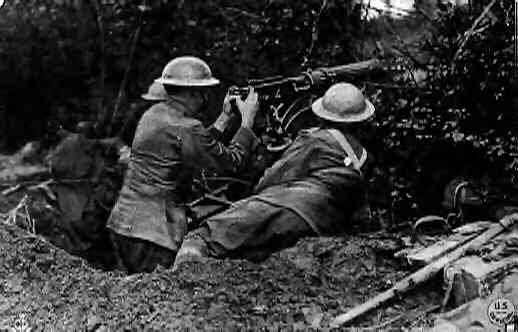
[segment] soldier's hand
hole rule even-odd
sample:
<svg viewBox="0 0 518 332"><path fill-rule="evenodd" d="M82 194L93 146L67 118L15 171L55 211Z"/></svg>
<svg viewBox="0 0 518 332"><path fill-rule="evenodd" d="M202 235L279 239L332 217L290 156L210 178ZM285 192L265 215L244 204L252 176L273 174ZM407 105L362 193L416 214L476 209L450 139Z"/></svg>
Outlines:
<svg viewBox="0 0 518 332"><path fill-rule="evenodd" d="M240 112L242 116L242 126L251 128L253 126L257 112L259 109L259 100L258 95L255 91L253 87L250 87L249 93L247 97L244 101L239 98L235 99L237 105Z"/></svg>
<svg viewBox="0 0 518 332"><path fill-rule="evenodd" d="M232 116L235 111L232 110L232 106L231 102L235 97L227 93L227 94L224 99L223 104L222 111L219 116L213 124L213 127L219 131L223 133L228 126L232 118Z"/></svg>
<svg viewBox="0 0 518 332"><path fill-rule="evenodd" d="M223 114L227 116L231 116L232 112L231 100L236 98L234 97L236 96L231 96L231 95L227 93L224 99L223 103L222 114Z"/></svg>

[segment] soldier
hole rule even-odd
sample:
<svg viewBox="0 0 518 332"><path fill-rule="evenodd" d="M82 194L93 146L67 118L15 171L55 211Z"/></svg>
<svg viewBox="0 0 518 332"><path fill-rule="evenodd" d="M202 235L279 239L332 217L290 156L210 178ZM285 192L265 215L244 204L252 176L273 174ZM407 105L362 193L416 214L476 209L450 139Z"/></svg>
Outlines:
<svg viewBox="0 0 518 332"><path fill-rule="evenodd" d="M145 101L158 102L165 101L167 98L167 93L164 87L161 83L154 81L149 87L147 92L146 93L141 95L142 99L147 100Z"/></svg>
<svg viewBox="0 0 518 332"><path fill-rule="evenodd" d="M163 85L157 82L153 82L149 87L147 92L141 95L142 101L132 105L128 118L124 122L124 123L117 136L121 138L124 143L130 145L133 139L138 122L145 111L154 104L156 103L165 101L167 98L167 93L164 88Z"/></svg>
<svg viewBox="0 0 518 332"><path fill-rule="evenodd" d="M319 235L336 235L350 232L360 223L367 221L370 217L370 211L367 203L365 185L362 173L367 159L367 152L351 134L363 122L374 114L374 107L355 86L345 83L339 83L329 88L325 95L314 102L311 108L321 121L320 127L303 131L272 167L267 169L254 191L255 195L234 203L229 209L208 219L198 228L187 234L175 262L175 269L184 261L197 260L207 256L218 257L235 257L253 259L263 259L273 252L295 244L297 240L304 236Z"/></svg>
<svg viewBox="0 0 518 332"><path fill-rule="evenodd" d="M167 100L151 106L144 114L138 124L132 146L130 159L123 186L107 223L120 267L131 273L152 271L157 265L170 266L174 261L175 255L186 231L186 219L183 204L190 199L191 181L200 169L205 168L219 171L236 172L241 169L257 140L251 129L258 109L257 94L252 90L245 101L238 99L236 103L242 116L241 126L227 147L216 141L210 131L204 127L208 119L208 88L220 83L214 78L208 65L200 59L186 56L174 59L165 66L161 77L155 81L163 85L168 95ZM230 120L230 97L226 97L221 114L213 125L213 129L223 131Z"/></svg>

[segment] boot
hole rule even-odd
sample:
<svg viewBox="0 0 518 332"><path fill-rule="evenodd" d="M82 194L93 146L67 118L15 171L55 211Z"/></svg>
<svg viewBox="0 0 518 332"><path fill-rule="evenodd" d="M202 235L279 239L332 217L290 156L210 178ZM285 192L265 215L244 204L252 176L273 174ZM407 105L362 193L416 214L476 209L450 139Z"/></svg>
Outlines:
<svg viewBox="0 0 518 332"><path fill-rule="evenodd" d="M199 262L203 261L203 258L208 257L208 248L203 239L199 237L194 238L186 239L182 244L177 254L173 267L173 271L176 271L182 263L187 262Z"/></svg>

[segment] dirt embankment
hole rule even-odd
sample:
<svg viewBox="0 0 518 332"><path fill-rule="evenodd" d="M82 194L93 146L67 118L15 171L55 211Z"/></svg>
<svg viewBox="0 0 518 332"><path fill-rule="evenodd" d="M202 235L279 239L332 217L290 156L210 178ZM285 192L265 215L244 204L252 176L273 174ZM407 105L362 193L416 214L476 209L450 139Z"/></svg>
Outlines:
<svg viewBox="0 0 518 332"><path fill-rule="evenodd" d="M127 276L117 272L105 272L93 269L84 261L52 246L40 238L35 238L15 227L0 224L0 327L28 326L36 330L73 330L104 331L149 328L163 330L193 329L212 330L262 329L273 330L306 330L311 327L325 328L333 317L385 289L407 272L395 269L390 260L383 258L388 242L350 237L341 239L305 239L294 248L278 253L259 265L247 261L209 260L201 264L187 264L175 273L168 270L157 270L153 273ZM398 320L382 328L399 328L403 326L424 324L425 320L419 315L427 308L439 302L438 293L419 291L355 322L357 326L373 326L400 316Z"/></svg>

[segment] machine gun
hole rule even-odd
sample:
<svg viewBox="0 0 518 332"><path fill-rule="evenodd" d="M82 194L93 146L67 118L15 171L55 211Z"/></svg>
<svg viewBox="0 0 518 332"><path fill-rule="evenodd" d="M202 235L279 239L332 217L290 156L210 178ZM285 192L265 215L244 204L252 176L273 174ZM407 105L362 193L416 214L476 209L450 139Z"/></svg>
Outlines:
<svg viewBox="0 0 518 332"><path fill-rule="evenodd" d="M289 77L278 76L261 79L248 79L246 88L234 86L229 89L229 94L244 99L248 94L250 85L259 95L260 110L266 121L267 135L275 139L281 145L268 145L269 151L275 151L284 147L289 140L301 129L314 126L316 120L309 111L314 97L321 95L333 84L341 81L354 82L368 74L372 74L381 68L379 59L373 59L365 61L332 67L323 67L306 71L297 76ZM237 107L233 99L233 108L237 113Z"/></svg>

